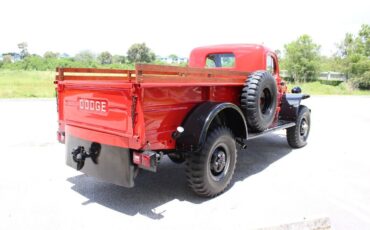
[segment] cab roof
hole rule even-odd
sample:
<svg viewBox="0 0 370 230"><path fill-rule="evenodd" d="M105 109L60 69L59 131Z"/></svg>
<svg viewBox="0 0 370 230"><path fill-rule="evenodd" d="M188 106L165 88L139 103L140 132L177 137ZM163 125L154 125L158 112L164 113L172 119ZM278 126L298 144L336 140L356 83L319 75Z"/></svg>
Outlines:
<svg viewBox="0 0 370 230"><path fill-rule="evenodd" d="M269 49L263 45L257 44L222 44L220 45L214 45L199 47L193 49L190 55L189 62L189 67L198 67L202 68L205 66L206 60L207 55L211 54L220 53L233 53L235 57L236 65L231 69L246 71L250 71L265 68L266 56L267 53L271 53L275 56L274 52Z"/></svg>

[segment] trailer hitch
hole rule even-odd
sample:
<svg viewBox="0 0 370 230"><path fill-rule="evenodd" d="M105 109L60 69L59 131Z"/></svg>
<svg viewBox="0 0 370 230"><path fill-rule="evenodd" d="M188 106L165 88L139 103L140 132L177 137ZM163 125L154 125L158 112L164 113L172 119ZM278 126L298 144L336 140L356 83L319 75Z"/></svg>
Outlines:
<svg viewBox="0 0 370 230"><path fill-rule="evenodd" d="M88 151L89 152L86 152L84 147L83 146L79 146L76 148L74 148L72 152L71 151L73 161L77 163L77 170L81 170L83 168L86 158L91 158L94 164L98 164L98 158L101 150L101 146L99 143L93 142L90 147Z"/></svg>

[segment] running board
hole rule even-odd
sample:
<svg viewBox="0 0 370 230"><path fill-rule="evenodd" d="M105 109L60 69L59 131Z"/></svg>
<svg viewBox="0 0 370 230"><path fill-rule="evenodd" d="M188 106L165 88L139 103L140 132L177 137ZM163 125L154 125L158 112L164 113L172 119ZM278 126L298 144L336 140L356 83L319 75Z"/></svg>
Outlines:
<svg viewBox="0 0 370 230"><path fill-rule="evenodd" d="M272 128L267 129L264 131L257 133L248 133L248 136L247 140L249 140L257 138L264 135L278 130L285 129L295 126L296 124L295 122L285 121L279 121L277 126Z"/></svg>

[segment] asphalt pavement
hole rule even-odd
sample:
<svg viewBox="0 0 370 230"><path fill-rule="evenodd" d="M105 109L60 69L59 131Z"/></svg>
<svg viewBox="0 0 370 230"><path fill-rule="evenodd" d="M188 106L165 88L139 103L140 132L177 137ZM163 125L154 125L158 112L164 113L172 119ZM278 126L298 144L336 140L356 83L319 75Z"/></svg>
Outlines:
<svg viewBox="0 0 370 230"><path fill-rule="evenodd" d="M282 131L249 141L247 151L239 151L237 166L231 188L223 194L213 199L198 198L186 185L184 166L175 164L166 158L162 161L158 173L141 172L136 179L136 187L129 189L98 181L65 166L64 146L56 141L57 119L55 99L0 99L0 229L8 230L17 229L39 230L50 229L152 229L257 229L322 219L329 223L332 229L370 229L370 97L362 96L314 96L304 101L312 110L312 125L308 145L300 149L291 149L286 142L285 132Z"/></svg>

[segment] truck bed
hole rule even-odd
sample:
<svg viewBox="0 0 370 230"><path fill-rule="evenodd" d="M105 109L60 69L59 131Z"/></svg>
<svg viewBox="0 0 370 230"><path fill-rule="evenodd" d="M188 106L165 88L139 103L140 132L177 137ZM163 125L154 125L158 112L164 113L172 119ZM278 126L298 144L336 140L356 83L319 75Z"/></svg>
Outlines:
<svg viewBox="0 0 370 230"><path fill-rule="evenodd" d="M171 136L173 132L183 121L190 110L200 103L207 101L227 101L239 104L239 93L249 73L239 71L154 65L146 64L137 64L135 70L102 69L80 68L58 68L56 76L56 87L59 116L59 127L58 136L62 143L67 134L79 138L109 145L135 149L146 148L149 144L151 149L175 149L175 142ZM236 86L240 90L235 90Z"/></svg>

